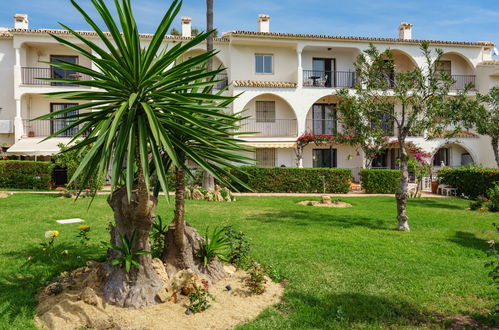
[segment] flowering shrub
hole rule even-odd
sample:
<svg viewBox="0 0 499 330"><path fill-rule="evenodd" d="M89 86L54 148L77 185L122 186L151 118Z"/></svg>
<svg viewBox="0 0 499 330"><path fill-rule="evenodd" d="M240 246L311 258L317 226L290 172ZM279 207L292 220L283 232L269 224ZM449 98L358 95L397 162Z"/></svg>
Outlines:
<svg viewBox="0 0 499 330"><path fill-rule="evenodd" d="M81 245L86 246L88 245L88 241L90 240L89 235L90 230L90 226L86 225L81 225L77 228L79 229L79 234L78 232L77 237L80 241Z"/></svg>
<svg viewBox="0 0 499 330"><path fill-rule="evenodd" d="M45 234L45 238L49 240L46 242L40 243L43 252L48 255L52 252L56 237L60 236L59 235L59 233L57 230L51 231L46 231Z"/></svg>
<svg viewBox="0 0 499 330"><path fill-rule="evenodd" d="M493 168L484 168L477 166L461 166L463 167L451 168L445 167L437 172L441 183L456 187L458 195L463 195L469 198L474 199L480 196L486 196L489 189L493 188L494 185L499 183L499 169Z"/></svg>

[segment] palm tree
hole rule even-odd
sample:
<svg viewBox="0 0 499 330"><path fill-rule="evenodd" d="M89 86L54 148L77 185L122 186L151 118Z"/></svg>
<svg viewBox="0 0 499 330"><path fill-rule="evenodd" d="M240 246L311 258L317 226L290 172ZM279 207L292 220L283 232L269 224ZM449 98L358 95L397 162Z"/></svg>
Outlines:
<svg viewBox="0 0 499 330"><path fill-rule="evenodd" d="M50 79L50 81L74 84L93 89L51 93L47 96L87 102L36 118L43 119L65 116L74 121L48 138L72 129L78 131L70 141L83 140L67 150L80 150L86 146L92 146L70 180L82 175L84 183L98 175L105 175L110 169L113 191L107 200L114 212L115 226L111 236L111 243L123 249L123 237L131 241L131 251L150 250L148 235L154 221L157 198L150 193L152 175L156 176L163 193L168 194L167 170L170 165L177 169L177 188L181 187L182 173L187 172L186 159L193 160L221 182L235 179L230 170L233 162L244 162L246 158L240 155L245 149L232 135L238 124L238 115L223 113L234 98L212 93L213 86L219 82L213 79L222 70L206 71L206 63L215 54L208 52L180 62L183 55L197 45L205 41L210 33L203 33L186 42L163 48L162 42L181 6L181 1L174 0L159 24L157 30L144 49L141 45L141 40L129 0L115 0L117 23L103 0L90 0L109 32L103 32L98 25L74 0L73 5L95 32L98 43L81 35L65 25L61 24L79 42L72 42L52 34L59 43L74 50L94 63L96 70L69 62L51 63L55 67L88 75L93 79L86 81L78 81L63 79ZM152 270L150 254L136 253L135 258L139 265L128 271L109 262L108 273L103 289L104 297L110 302L120 306L138 308L155 303L155 295L163 285ZM185 222L182 217L177 217L175 235L183 242ZM113 250L110 259L122 257L120 250ZM183 202L177 201L177 213L183 213ZM183 193L177 189L177 199L182 199ZM68 115L76 110L77 115Z"/></svg>
<svg viewBox="0 0 499 330"><path fill-rule="evenodd" d="M206 31L208 32L212 32L214 23L213 12L213 0L206 0ZM214 190L214 178L207 171L203 171L203 181L202 183L204 188L208 190ZM206 40L206 44L207 52L213 51L213 37L215 36L211 33ZM207 65L207 70L212 72L213 68L213 60L209 58Z"/></svg>

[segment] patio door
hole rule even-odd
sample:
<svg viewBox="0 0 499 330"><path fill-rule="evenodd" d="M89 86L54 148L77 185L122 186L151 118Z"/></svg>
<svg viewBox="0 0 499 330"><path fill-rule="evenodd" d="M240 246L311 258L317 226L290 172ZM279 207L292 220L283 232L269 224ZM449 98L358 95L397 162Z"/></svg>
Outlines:
<svg viewBox="0 0 499 330"><path fill-rule="evenodd" d="M335 58L313 58L313 64L312 62L313 72L314 76L320 77L320 81L322 81L325 87L335 87Z"/></svg>
<svg viewBox="0 0 499 330"><path fill-rule="evenodd" d="M51 78L58 79L69 79L78 80L77 72L70 70L65 70L51 65ZM77 64L78 62L78 56L58 55L50 55L50 63L67 62ZM75 86L72 84L64 83L60 82L51 82L51 85L56 86Z"/></svg>
<svg viewBox="0 0 499 330"><path fill-rule="evenodd" d="M337 166L337 150L333 148L328 148L330 149L313 149L313 167L316 168L336 168Z"/></svg>
<svg viewBox="0 0 499 330"><path fill-rule="evenodd" d="M312 114L313 118L313 133L318 134L326 134L330 135L335 134L337 129L336 116L336 104L314 104L312 109L314 110Z"/></svg>
<svg viewBox="0 0 499 330"><path fill-rule="evenodd" d="M51 134L56 132L65 127L77 119L72 117L73 116L78 114L78 110L74 110L63 114L57 115L51 119ZM50 103L50 112L54 112L65 109L72 106L78 105L78 103ZM78 127L75 127L68 130L57 135L61 137L70 137L74 135L78 131Z"/></svg>

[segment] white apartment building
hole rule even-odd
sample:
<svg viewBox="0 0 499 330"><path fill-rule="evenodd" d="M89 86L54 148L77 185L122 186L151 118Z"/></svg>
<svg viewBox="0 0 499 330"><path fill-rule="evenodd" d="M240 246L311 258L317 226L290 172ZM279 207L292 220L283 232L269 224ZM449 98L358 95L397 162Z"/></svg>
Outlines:
<svg viewBox="0 0 499 330"><path fill-rule="evenodd" d="M351 88L355 82L354 61L372 42L380 51L388 48L392 50L397 71L407 71L426 64L419 48L422 40L412 39L412 24L402 22L394 38L377 38L280 33L270 32L270 16L258 15L258 31L232 31L214 39L214 45L218 52L214 66L222 65L228 69L220 78L225 81L219 87L229 84L227 92L232 95L241 94L232 105L232 111L237 112L244 110L249 117L241 130L258 133L244 137L248 144L256 148L255 163L264 166L334 167L360 169L364 164L362 151L347 145L318 146L311 144L304 149L302 162L297 162L295 153L297 137L305 133L328 134L339 125L332 115L339 98L335 95L340 88ZM71 104L66 101L44 98L43 93L81 88L73 85L56 84L37 79L41 77L67 77L75 79L89 79L83 75L54 68L46 63L61 60L74 61L92 68L92 63L55 41L48 32L77 41L64 30L29 29L27 15L16 15L13 28L0 28L0 146L9 154L28 159L49 157L58 151L57 144L68 141L71 133L42 143L37 143L66 123L65 118L33 122L29 120ZM499 85L499 61L491 59L495 44L488 42L464 42L428 40L432 49L439 48L445 52L440 67L455 78L454 93L470 82L475 84L475 90L486 94L491 87ZM428 141L419 135L409 139L435 156L435 165L456 166L475 163L493 167L495 163L489 138L468 131L452 139L436 139ZM165 47L188 39L191 35L191 18L182 17L182 36L167 36L164 41ZM391 168L396 167L397 150L391 149L377 160L375 166ZM82 30L81 34L98 42L97 35ZM141 39L145 47L152 36L144 34ZM186 57L204 51L204 44ZM387 135L394 135L387 122Z"/></svg>

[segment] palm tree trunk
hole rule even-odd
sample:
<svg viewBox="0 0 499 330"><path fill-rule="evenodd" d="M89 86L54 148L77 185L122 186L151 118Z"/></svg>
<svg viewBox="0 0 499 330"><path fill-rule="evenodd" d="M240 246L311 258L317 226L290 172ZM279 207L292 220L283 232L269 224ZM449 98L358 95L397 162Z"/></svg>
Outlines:
<svg viewBox="0 0 499 330"><path fill-rule="evenodd" d="M406 213L407 200L408 196L408 184L409 180L408 169L408 160L407 153L405 149L405 142L403 139L399 139L400 151L401 155L400 160L400 168L401 174L399 190L396 194L397 210L397 215L398 223L397 230L404 231L409 231L408 217Z"/></svg>
<svg viewBox="0 0 499 330"><path fill-rule="evenodd" d="M213 30L213 0L206 0L206 31L209 32ZM203 188L211 191L215 189L214 177L206 171L203 171L203 177L202 186ZM207 45L207 52L213 50L213 33L206 39ZM209 58L207 65L207 70L212 72L213 68L213 58Z"/></svg>
<svg viewBox="0 0 499 330"><path fill-rule="evenodd" d="M499 136L495 136L491 137L491 142L493 150L496 163L497 167L499 167Z"/></svg>
<svg viewBox="0 0 499 330"><path fill-rule="evenodd" d="M141 166L139 161L138 181L133 190L130 202L128 200L126 186L116 190L108 197L108 202L114 212L115 226L112 231L111 243L116 245L121 246L117 233L130 238L134 230L137 236L134 242L133 250L141 250L150 251L149 234L154 222L154 216L157 203L157 199L150 194L145 184ZM109 273L102 289L103 295L107 301L122 307L139 308L157 303L155 299L157 293L164 285L157 276L151 264L151 254L140 255L135 259L141 266L133 267L128 274L123 267L110 265L113 258L120 257L120 252L112 251L108 267Z"/></svg>
<svg viewBox="0 0 499 330"><path fill-rule="evenodd" d="M195 255L199 252L199 246L200 242L204 245L204 238L200 236L196 230L186 223L184 216L185 212L185 173L184 168L176 167L175 202L175 213L173 223L169 226L162 259L166 266L166 271L170 277L174 276L179 270L190 269L195 273L204 276L213 283L223 278L227 275L224 270L222 264L216 261L211 262L208 266L204 266L200 258Z"/></svg>

